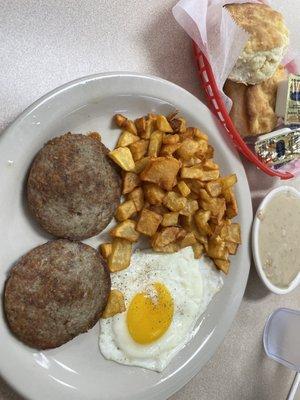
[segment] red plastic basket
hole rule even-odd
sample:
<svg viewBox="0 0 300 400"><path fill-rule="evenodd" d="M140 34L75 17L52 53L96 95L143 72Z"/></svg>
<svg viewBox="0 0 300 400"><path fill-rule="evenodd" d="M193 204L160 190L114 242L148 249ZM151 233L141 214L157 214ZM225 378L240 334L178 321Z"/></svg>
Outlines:
<svg viewBox="0 0 300 400"><path fill-rule="evenodd" d="M194 52L197 64L201 84L206 94L209 106L211 110L218 118L233 142L238 151L244 155L248 160L256 165L262 171L271 176L276 176L284 180L289 179L294 177L291 173L287 172L283 173L283 172L276 171L270 168L257 157L250 149L244 141L235 127L226 109L223 101L221 97L210 65L206 58L199 48L196 43L193 43Z"/></svg>

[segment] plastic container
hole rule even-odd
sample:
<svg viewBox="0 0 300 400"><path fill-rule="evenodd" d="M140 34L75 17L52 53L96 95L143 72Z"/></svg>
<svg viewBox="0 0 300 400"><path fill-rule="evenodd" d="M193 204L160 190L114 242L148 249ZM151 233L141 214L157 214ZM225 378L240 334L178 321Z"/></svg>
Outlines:
<svg viewBox="0 0 300 400"><path fill-rule="evenodd" d="M258 158L246 144L235 127L228 113L221 97L210 65L206 58L199 48L196 43L193 43L194 54L196 59L200 80L202 86L206 94L209 106L211 110L217 117L232 140L235 146L238 150L241 153L251 162L257 166L263 172L271 176L276 176L282 179L290 179L294 177L294 175L288 172L280 172L269 167Z"/></svg>

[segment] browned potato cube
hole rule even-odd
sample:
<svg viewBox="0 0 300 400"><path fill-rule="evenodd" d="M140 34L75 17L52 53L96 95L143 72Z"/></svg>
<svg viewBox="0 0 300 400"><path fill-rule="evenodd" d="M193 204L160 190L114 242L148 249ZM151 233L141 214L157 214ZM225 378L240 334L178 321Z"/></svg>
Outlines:
<svg viewBox="0 0 300 400"><path fill-rule="evenodd" d="M219 197L222 192L222 186L219 180L212 180L206 184L206 189L209 195L213 197Z"/></svg>
<svg viewBox="0 0 300 400"><path fill-rule="evenodd" d="M138 174L142 172L146 167L150 161L150 157L144 157L139 160L135 162L135 167L133 171L134 172Z"/></svg>
<svg viewBox="0 0 300 400"><path fill-rule="evenodd" d="M235 243L240 244L241 242L241 235L240 224L238 223L233 223L227 227L228 235L226 239L225 239L226 241Z"/></svg>
<svg viewBox="0 0 300 400"><path fill-rule="evenodd" d="M174 158L162 157L151 159L149 163L146 167L141 173L140 176L141 180L155 183L159 185L163 189L168 190L172 190L175 182L175 179L180 167L180 162Z"/></svg>
<svg viewBox="0 0 300 400"><path fill-rule="evenodd" d="M139 135L141 135L144 131L145 133L146 127L146 118L144 117L140 117L142 118L139 118L134 121L138 134Z"/></svg>
<svg viewBox="0 0 300 400"><path fill-rule="evenodd" d="M166 132L173 132L173 130L166 117L162 115L158 115L156 119L157 128L159 131Z"/></svg>
<svg viewBox="0 0 300 400"><path fill-rule="evenodd" d="M183 140L181 145L179 149L177 150L176 154L183 160L187 160L194 156L195 154L199 149L199 142L189 138Z"/></svg>
<svg viewBox="0 0 300 400"><path fill-rule="evenodd" d="M121 128L123 127L123 125L125 122L127 118L125 117L121 114L117 114L114 116L114 120L117 126Z"/></svg>
<svg viewBox="0 0 300 400"><path fill-rule="evenodd" d="M108 258L111 253L112 249L112 244L110 243L102 243L99 247L100 254L106 259Z"/></svg>
<svg viewBox="0 0 300 400"><path fill-rule="evenodd" d="M181 170L181 178L192 179L197 179L202 180L203 174L204 172L202 168L197 166L192 166L194 167L182 167Z"/></svg>
<svg viewBox="0 0 300 400"><path fill-rule="evenodd" d="M187 184L183 181L179 181L177 185L177 186L179 190L182 195L182 196L187 197L191 192L191 191Z"/></svg>
<svg viewBox="0 0 300 400"><path fill-rule="evenodd" d="M181 228L172 226L173 227L169 227L163 228L160 232L156 232L154 236L151 239L151 243L152 247L157 249L158 248L163 247L175 241L181 236L185 235L185 231Z"/></svg>
<svg viewBox="0 0 300 400"><path fill-rule="evenodd" d="M146 120L146 123L145 130L140 133L140 137L144 139L150 139L151 134L156 128L156 123L155 119L151 118L150 118Z"/></svg>
<svg viewBox="0 0 300 400"><path fill-rule="evenodd" d="M208 210L211 211L211 215L213 219L218 223L216 224L220 224L222 220L225 213L226 208L225 199L223 198L211 198L210 201L201 201L201 205L204 210Z"/></svg>
<svg viewBox="0 0 300 400"><path fill-rule="evenodd" d="M129 146L134 161L137 161L144 157L147 152L149 143L149 140L141 139L130 145Z"/></svg>
<svg viewBox="0 0 300 400"><path fill-rule="evenodd" d="M187 199L187 202L184 208L178 212L182 215L190 215L194 214L194 212L198 210L199 206L198 205L198 201L196 200Z"/></svg>
<svg viewBox="0 0 300 400"><path fill-rule="evenodd" d="M128 194L127 199L127 200L131 200L133 201L137 212L141 210L143 208L144 204L144 196L143 189L140 187L138 187Z"/></svg>
<svg viewBox="0 0 300 400"><path fill-rule="evenodd" d="M149 205L149 209L154 212L162 216L165 216L163 215L169 212L169 211L164 205L160 204L161 205Z"/></svg>
<svg viewBox="0 0 300 400"><path fill-rule="evenodd" d="M213 260L217 268L219 269L227 275L229 270L230 264L229 260L215 259Z"/></svg>
<svg viewBox="0 0 300 400"><path fill-rule="evenodd" d="M125 239L119 238L114 238L112 244L112 251L108 258L108 266L111 272L116 272L122 270L126 268L130 265L130 262L132 250L132 243L129 241Z"/></svg>
<svg viewBox="0 0 300 400"><path fill-rule="evenodd" d="M165 227L174 226L178 224L178 220L179 214L178 212L168 212L163 214L163 219L161 223L162 226Z"/></svg>
<svg viewBox="0 0 300 400"><path fill-rule="evenodd" d="M203 171L202 180L203 181L209 181L218 179L220 174L219 175L219 170L206 170L208 171Z"/></svg>
<svg viewBox="0 0 300 400"><path fill-rule="evenodd" d="M199 140L197 141L198 147L198 151L195 153L197 157L204 157L202 156L206 155L208 148L208 144L206 140Z"/></svg>
<svg viewBox="0 0 300 400"><path fill-rule="evenodd" d="M136 208L134 203L133 200L128 200L126 201L120 205L118 207L115 214L115 218L120 222L130 218L136 211Z"/></svg>
<svg viewBox="0 0 300 400"><path fill-rule="evenodd" d="M207 150L205 154L205 158L208 159L212 159L214 155L214 148L210 145L208 143L208 147Z"/></svg>
<svg viewBox="0 0 300 400"><path fill-rule="evenodd" d="M173 155L173 152L174 154L179 147L180 149L181 143L176 143L174 144L166 144L162 146L160 153L161 156L169 156Z"/></svg>
<svg viewBox="0 0 300 400"><path fill-rule="evenodd" d="M135 188L140 185L140 180L138 175L132 172L127 172L124 174L123 181L123 189L122 193L125 194L129 193Z"/></svg>
<svg viewBox="0 0 300 400"><path fill-rule="evenodd" d="M208 159L204 161L203 165L203 169L206 170L219 170L219 168L218 164L214 163L214 161L212 159Z"/></svg>
<svg viewBox="0 0 300 400"><path fill-rule="evenodd" d="M196 259L200 259L202 256L204 249L203 245L197 242L196 243L192 245L193 250L194 254L194 258Z"/></svg>
<svg viewBox="0 0 300 400"><path fill-rule="evenodd" d="M199 195L200 199L206 201L206 202L210 202L212 198L210 195L209 197L209 195L205 189L199 189Z"/></svg>
<svg viewBox="0 0 300 400"><path fill-rule="evenodd" d="M151 134L149 143L148 152L148 156L153 157L157 157L159 154L162 144L162 140L163 134L161 131L157 130Z"/></svg>
<svg viewBox="0 0 300 400"><path fill-rule="evenodd" d="M171 191L169 192L168 192L163 201L163 204L172 211L177 212L181 210L185 207L187 203L187 199L176 192Z"/></svg>
<svg viewBox="0 0 300 400"><path fill-rule="evenodd" d="M179 135L177 134L164 134L163 138L162 140L163 144L174 144L179 143Z"/></svg>
<svg viewBox="0 0 300 400"><path fill-rule="evenodd" d="M211 235L212 233L210 225L208 224L209 218L210 220L211 212L209 211L197 211L194 215L195 222L198 229L201 234L206 235Z"/></svg>
<svg viewBox="0 0 300 400"><path fill-rule="evenodd" d="M170 124L174 132L183 133L186 131L186 121L182 118L172 118L174 119L170 120Z"/></svg>
<svg viewBox="0 0 300 400"><path fill-rule="evenodd" d="M163 247L153 247L153 250L157 252L166 253L174 253L180 250L180 247L179 243L173 242Z"/></svg>
<svg viewBox="0 0 300 400"><path fill-rule="evenodd" d="M196 229L196 226L194 220L194 216L192 215L179 215L179 222L182 227L187 231L190 232Z"/></svg>
<svg viewBox="0 0 300 400"><path fill-rule="evenodd" d="M234 185L237 181L237 177L236 174L234 174L220 178L220 181L222 185L223 190L225 190L229 188Z"/></svg>
<svg viewBox="0 0 300 400"><path fill-rule="evenodd" d="M232 188L228 188L223 191L223 193L226 203L226 216L231 219L238 215L238 208L235 196L232 190Z"/></svg>
<svg viewBox="0 0 300 400"><path fill-rule="evenodd" d="M136 230L141 233L148 236L153 236L156 232L158 228L158 227L162 220L162 216L154 212L144 208L141 212L137 223Z"/></svg>
<svg viewBox="0 0 300 400"><path fill-rule="evenodd" d="M180 245L181 249L182 248L194 245L197 241L195 236L193 232L188 232L185 237L181 240Z"/></svg>
<svg viewBox="0 0 300 400"><path fill-rule="evenodd" d="M193 134L194 138L201 140L209 141L208 140L208 136L199 129L197 128L190 128L193 129Z"/></svg>
<svg viewBox="0 0 300 400"><path fill-rule="evenodd" d="M202 163L201 159L200 159L196 157L192 157L187 160L183 160L182 162L182 166L185 167L190 167L198 165L200 168L201 161Z"/></svg>
<svg viewBox="0 0 300 400"><path fill-rule="evenodd" d="M176 118L177 114L178 116L179 111L177 110L174 111L169 113L166 117L169 122Z"/></svg>
<svg viewBox="0 0 300 400"><path fill-rule="evenodd" d="M225 241L222 240L220 236L214 236L208 240L208 247L207 254L210 258L215 259L228 260L228 249L227 249Z"/></svg>
<svg viewBox="0 0 300 400"><path fill-rule="evenodd" d="M230 242L226 242L226 246L229 252L229 254L234 255L235 255L237 251L238 245L237 243Z"/></svg>
<svg viewBox="0 0 300 400"><path fill-rule="evenodd" d="M113 150L108 153L108 156L125 171L131 171L134 169L135 165L131 152L127 147L120 147Z"/></svg>
<svg viewBox="0 0 300 400"><path fill-rule="evenodd" d="M105 310L104 311L101 316L101 318L108 318L112 317L117 314L120 313L124 312L126 310L124 297L122 293L118 290L114 289L112 289L109 295Z"/></svg>
<svg viewBox="0 0 300 400"><path fill-rule="evenodd" d="M166 196L166 192L162 189L156 184L152 183L145 183L143 187L145 199L151 204L153 205L157 205L162 204L164 197Z"/></svg>
<svg viewBox="0 0 300 400"><path fill-rule="evenodd" d="M133 143L139 140L139 137L130 132L126 131L123 131L119 137L116 147L124 147L128 146Z"/></svg>
<svg viewBox="0 0 300 400"><path fill-rule="evenodd" d="M137 135L137 130L135 125L133 121L128 119L127 119L123 122L122 127L123 129L136 135Z"/></svg>
<svg viewBox="0 0 300 400"><path fill-rule="evenodd" d="M192 192L196 193L196 194L200 195L200 194L203 189L205 184L199 180L195 179L190 179L185 181L187 185L188 185Z"/></svg>
<svg viewBox="0 0 300 400"><path fill-rule="evenodd" d="M135 242L138 241L140 234L135 230L136 224L136 222L132 220L128 219L120 223L116 226L110 231L110 236L115 237L117 237L125 239L131 242Z"/></svg>

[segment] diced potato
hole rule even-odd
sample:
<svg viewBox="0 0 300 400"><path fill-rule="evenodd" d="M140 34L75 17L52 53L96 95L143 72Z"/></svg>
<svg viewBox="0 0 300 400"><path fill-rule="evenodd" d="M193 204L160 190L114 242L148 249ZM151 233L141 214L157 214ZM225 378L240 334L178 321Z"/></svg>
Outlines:
<svg viewBox="0 0 300 400"><path fill-rule="evenodd" d="M108 258L108 266L111 272L116 272L122 270L126 268L130 265L130 262L132 250L132 243L129 241L125 239L119 238L114 238L112 244L112 251Z"/></svg>
<svg viewBox="0 0 300 400"><path fill-rule="evenodd" d="M209 181L206 185L206 189L209 195L213 197L219 197L222 192L222 186L219 180L211 180L213 181Z"/></svg>
<svg viewBox="0 0 300 400"><path fill-rule="evenodd" d="M114 120L117 126L121 128L123 127L123 125L125 122L127 118L121 114L117 114L114 116Z"/></svg>
<svg viewBox="0 0 300 400"><path fill-rule="evenodd" d="M186 131L186 123L185 119L181 118L172 118L172 120L170 120L170 124L174 132L183 133Z"/></svg>
<svg viewBox="0 0 300 400"><path fill-rule="evenodd" d="M187 231L190 232L195 230L196 228L195 222L194 221L194 217L191 215L179 215L179 222L182 227Z"/></svg>
<svg viewBox="0 0 300 400"><path fill-rule="evenodd" d="M197 240L193 232L188 232L185 236L181 241L180 243L180 247L183 248L194 245L196 242L197 244Z"/></svg>
<svg viewBox="0 0 300 400"><path fill-rule="evenodd" d="M207 254L210 258L215 259L228 260L228 249L227 249L225 241L222 240L220 236L214 236L208 240L208 247Z"/></svg>
<svg viewBox="0 0 300 400"><path fill-rule="evenodd" d="M135 162L135 167L133 171L134 172L138 174L142 172L146 167L150 161L150 157L144 157L139 160Z"/></svg>
<svg viewBox="0 0 300 400"><path fill-rule="evenodd" d="M194 258L196 259L200 259L202 256L204 249L203 245L197 242L196 243L192 245L193 250L194 254Z"/></svg>
<svg viewBox="0 0 300 400"><path fill-rule="evenodd" d="M111 159L124 170L127 171L131 171L134 169L135 165L131 152L127 147L119 147L109 152L108 154Z"/></svg>
<svg viewBox="0 0 300 400"><path fill-rule="evenodd" d="M198 157L204 157L202 156L206 155L208 148L208 144L206 140L199 140L197 141L198 147L198 149L196 153L194 154Z"/></svg>
<svg viewBox="0 0 300 400"><path fill-rule="evenodd" d="M203 171L202 180L203 181L209 181L218 179L220 174L219 175L219 170L206 170L208 171Z"/></svg>
<svg viewBox="0 0 300 400"><path fill-rule="evenodd" d="M223 190L225 190L229 188L234 185L237 181L237 177L236 174L234 174L220 178L220 181L222 185Z"/></svg>
<svg viewBox="0 0 300 400"><path fill-rule="evenodd" d="M174 111L169 113L166 117L169 122L176 118L177 114L178 116L179 111L177 110Z"/></svg>
<svg viewBox="0 0 300 400"><path fill-rule="evenodd" d="M156 184L152 183L145 183L143 187L145 199L151 204L153 205L157 205L162 204L163 200L167 193Z"/></svg>
<svg viewBox="0 0 300 400"><path fill-rule="evenodd" d="M148 152L148 156L153 157L157 157L159 154L162 144L163 132L156 130L151 134L149 143Z"/></svg>
<svg viewBox="0 0 300 400"><path fill-rule="evenodd" d="M145 133L146 127L146 118L144 117L140 117L142 118L139 118L134 121L138 134L139 135L141 135L144 131Z"/></svg>
<svg viewBox="0 0 300 400"><path fill-rule="evenodd" d="M200 233L204 235L211 235L212 233L210 225L208 224L209 218L210 220L211 212L209 211L197 211L194 215L194 220L195 218L196 225Z"/></svg>
<svg viewBox="0 0 300 400"><path fill-rule="evenodd" d="M226 216L231 219L232 218L234 218L238 213L238 208L235 196L231 188L230 188L223 190L223 194L226 202Z"/></svg>
<svg viewBox="0 0 300 400"><path fill-rule="evenodd" d="M194 214L194 212L198 210L199 206L198 205L198 201L196 200L187 199L187 202L184 208L178 212L182 215L190 215Z"/></svg>
<svg viewBox="0 0 300 400"><path fill-rule="evenodd" d="M183 181L179 181L177 185L177 186L179 190L182 195L182 196L187 197L191 192L191 191L187 184Z"/></svg>
<svg viewBox="0 0 300 400"><path fill-rule="evenodd" d="M175 241L179 238L179 236L184 234L185 236L185 232L182 228L171 226L173 227L169 227L163 228L160 232L156 232L154 236L153 236L151 240L151 244L153 248L158 248L163 247Z"/></svg>
<svg viewBox="0 0 300 400"><path fill-rule="evenodd" d="M196 157L192 157L190 158L182 161L182 166L185 167L190 167L198 165L200 168L201 161L202 163L201 159L200 159Z"/></svg>
<svg viewBox="0 0 300 400"><path fill-rule="evenodd" d="M157 252L166 253L174 253L180 250L180 247L179 243L173 242L163 247L153 247L153 250Z"/></svg>
<svg viewBox="0 0 300 400"><path fill-rule="evenodd" d="M128 194L127 199L127 200L131 200L133 201L137 212L138 212L143 208L144 204L144 196L143 189L140 187L138 187Z"/></svg>
<svg viewBox="0 0 300 400"><path fill-rule="evenodd" d="M156 120L151 118L146 120L145 129L144 131L141 131L140 136L143 139L150 139L150 137L152 133L155 129L156 127Z"/></svg>
<svg viewBox="0 0 300 400"><path fill-rule="evenodd" d="M230 255L235 255L237 251L238 245L237 243L229 242L225 242Z"/></svg>
<svg viewBox="0 0 300 400"><path fill-rule="evenodd" d="M200 199L201 199L207 202L210 202L212 198L207 192L205 189L200 189L199 191L199 195Z"/></svg>
<svg viewBox="0 0 300 400"><path fill-rule="evenodd" d="M122 293L118 290L114 289L112 289L109 295L105 310L104 311L101 316L101 318L108 318L112 317L117 314L120 313L124 312L126 310L124 297Z"/></svg>
<svg viewBox="0 0 300 400"><path fill-rule="evenodd" d="M99 247L100 254L106 259L108 258L112 251L112 243L102 243Z"/></svg>
<svg viewBox="0 0 300 400"><path fill-rule="evenodd" d="M150 140L141 139L130 145L129 146L134 161L137 161L143 158L146 154L148 149L149 141Z"/></svg>
<svg viewBox="0 0 300 400"><path fill-rule="evenodd" d="M135 230L136 224L136 222L132 220L128 219L120 223L116 226L110 231L110 236L115 237L117 237L129 240L130 242L134 242L138 241L140 234Z"/></svg>
<svg viewBox="0 0 300 400"><path fill-rule="evenodd" d="M230 265L230 264L229 260L215 259L214 258L214 262L216 266L216 267L226 274L228 274L229 269Z"/></svg>
<svg viewBox="0 0 300 400"><path fill-rule="evenodd" d="M189 138L183 140L181 145L179 149L177 150L176 154L183 160L187 160L194 156L195 154L199 149L199 142Z"/></svg>
<svg viewBox="0 0 300 400"><path fill-rule="evenodd" d="M163 144L174 144L179 143L179 135L177 134L164 134L163 138L162 140Z"/></svg>
<svg viewBox="0 0 300 400"><path fill-rule="evenodd" d="M160 153L161 156L169 156L173 155L173 152L174 154L179 147L180 149L181 143L176 143L174 144L166 144L162 146Z"/></svg>
<svg viewBox="0 0 300 400"><path fill-rule="evenodd" d="M180 166L180 162L174 158L162 157L151 159L149 163L146 167L141 173L140 176L141 180L155 183L159 185L163 189L168 190L172 190L176 176L179 170Z"/></svg>
<svg viewBox="0 0 300 400"><path fill-rule="evenodd" d="M206 150L205 157L207 159L212 159L214 155L214 148L210 145L208 145L207 152Z"/></svg>
<svg viewBox="0 0 300 400"><path fill-rule="evenodd" d="M124 174L123 181L123 189L122 194L126 194L129 193L135 188L140 185L140 181L139 177L136 173L132 172L127 172Z"/></svg>
<svg viewBox="0 0 300 400"><path fill-rule="evenodd" d="M235 243L240 244L241 242L241 235L240 224L236 223L232 223L231 225L227 226L227 230L228 234L226 238L225 239L226 241Z"/></svg>
<svg viewBox="0 0 300 400"><path fill-rule="evenodd" d="M163 132L173 132L173 130L166 117L162 115L158 115L156 119L157 129Z"/></svg>
<svg viewBox="0 0 300 400"><path fill-rule="evenodd" d="M169 211L164 205L160 204L161 205L149 205L149 209L154 212L162 216L165 216L163 215L169 212Z"/></svg>
<svg viewBox="0 0 300 400"><path fill-rule="evenodd" d="M169 191L171 192L168 192L163 201L163 204L172 211L177 212L181 210L185 207L187 203L187 199L179 194L173 191Z"/></svg>
<svg viewBox="0 0 300 400"><path fill-rule="evenodd" d="M163 215L163 219L161 223L162 226L165 227L174 226L178 224L178 220L179 214L178 212L169 212L164 214Z"/></svg>
<svg viewBox="0 0 300 400"><path fill-rule="evenodd" d="M199 180L195 179L190 179L185 181L187 185L188 185L192 192L197 193L195 194L199 195L203 189L205 184Z"/></svg>
<svg viewBox="0 0 300 400"><path fill-rule="evenodd" d="M136 226L136 230L141 233L148 236L153 236L156 232L158 228L158 227L162 220L162 216L154 212L144 208L141 212Z"/></svg>
<svg viewBox="0 0 300 400"><path fill-rule="evenodd" d="M118 140L116 148L117 147L124 147L128 146L133 143L139 140L139 137L130 132L126 131L123 131L120 136Z"/></svg>
<svg viewBox="0 0 300 400"><path fill-rule="evenodd" d="M181 170L181 178L192 179L197 179L202 180L203 174L204 172L202 168L197 166L192 166L194 167L182 167Z"/></svg>
<svg viewBox="0 0 300 400"><path fill-rule="evenodd" d="M127 119L123 122L122 127L123 129L136 135L137 135L137 129L133 121L126 118Z"/></svg>
<svg viewBox="0 0 300 400"><path fill-rule="evenodd" d="M133 200L128 200L126 201L120 205L118 207L115 214L115 218L120 222L130 218L136 211L135 202L134 204Z"/></svg>
<svg viewBox="0 0 300 400"><path fill-rule="evenodd" d="M221 220L222 220L225 213L226 208L225 199L223 198L211 198L209 202L205 201L201 201L201 205L204 210L208 210L211 211L211 215L213 219L218 223L216 224L220 224Z"/></svg>
<svg viewBox="0 0 300 400"><path fill-rule="evenodd" d="M214 163L214 161L212 159L208 159L204 161L203 165L203 169L206 170L219 170L219 168L218 164Z"/></svg>
<svg viewBox="0 0 300 400"><path fill-rule="evenodd" d="M209 141L208 140L208 136L199 129L197 128L191 128L189 129L193 129L193 134L194 138L201 140Z"/></svg>

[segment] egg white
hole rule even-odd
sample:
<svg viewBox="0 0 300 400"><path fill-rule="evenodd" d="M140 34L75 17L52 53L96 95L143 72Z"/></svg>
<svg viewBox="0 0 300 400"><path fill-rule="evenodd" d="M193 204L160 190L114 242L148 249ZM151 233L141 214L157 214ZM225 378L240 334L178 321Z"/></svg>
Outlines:
<svg viewBox="0 0 300 400"><path fill-rule="evenodd" d="M156 253L151 250L136 250L132 257L130 267L125 270L112 274L112 288L120 290L124 295L127 310L131 300L137 293L146 291L152 283L159 282L163 283L171 293L174 303L174 315L170 326L163 336L154 342L145 345L135 342L129 334L126 322L126 311L111 318L100 320L100 330L99 343L100 351L106 359L115 361L122 364L138 366L157 371L162 371L191 338L196 321L205 310L213 297L220 289L223 283L220 273L216 271L211 260L205 257L201 262L195 260L192 249L188 247L176 253L170 254L164 254Z"/></svg>

